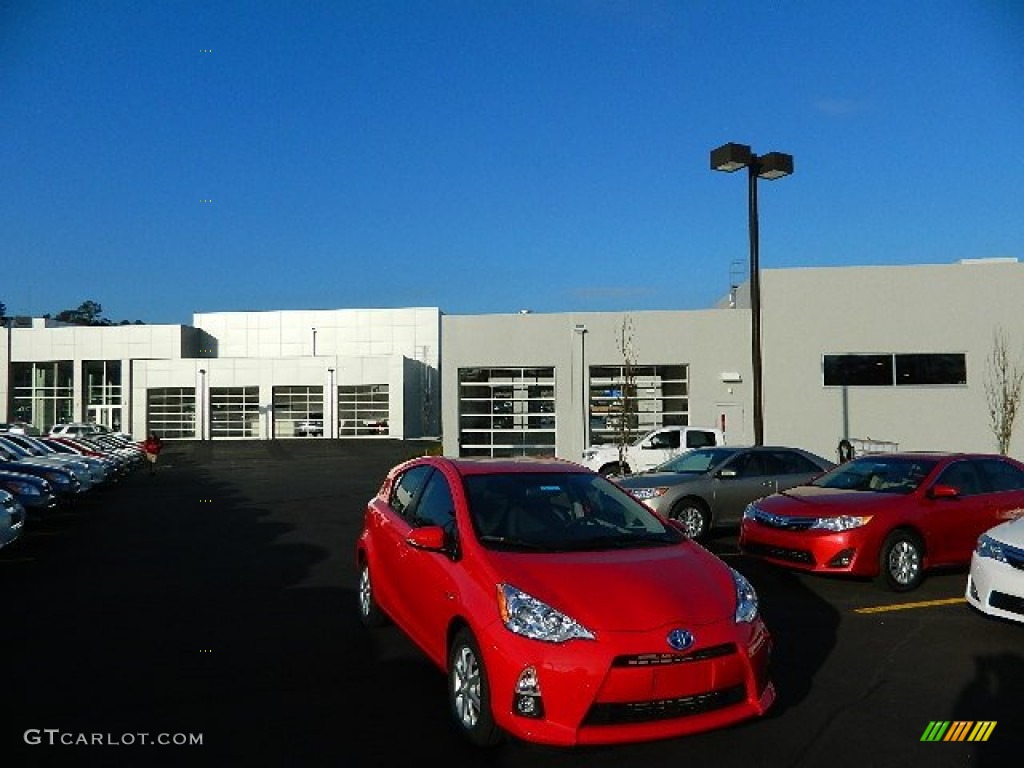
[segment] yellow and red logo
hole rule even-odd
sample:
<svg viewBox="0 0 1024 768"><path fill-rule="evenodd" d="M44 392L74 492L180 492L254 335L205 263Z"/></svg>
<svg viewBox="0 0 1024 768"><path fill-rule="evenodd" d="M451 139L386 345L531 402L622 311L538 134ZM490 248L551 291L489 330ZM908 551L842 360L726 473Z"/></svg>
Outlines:
<svg viewBox="0 0 1024 768"><path fill-rule="evenodd" d="M998 721L930 721L920 740L925 741L988 741Z"/></svg>

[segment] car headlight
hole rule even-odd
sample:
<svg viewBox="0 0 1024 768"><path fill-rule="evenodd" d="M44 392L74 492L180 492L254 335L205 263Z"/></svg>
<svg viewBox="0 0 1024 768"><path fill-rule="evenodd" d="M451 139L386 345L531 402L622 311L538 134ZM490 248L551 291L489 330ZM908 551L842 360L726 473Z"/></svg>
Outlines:
<svg viewBox="0 0 1024 768"><path fill-rule="evenodd" d="M993 559L1000 562L1007 563L1008 561L1005 555L1003 544L987 535L983 535L978 538L975 550L979 556Z"/></svg>
<svg viewBox="0 0 1024 768"><path fill-rule="evenodd" d="M630 495L641 501L648 500L662 496L668 491L668 487L651 487L649 488L630 488L626 489Z"/></svg>
<svg viewBox="0 0 1024 768"><path fill-rule="evenodd" d="M758 510L756 503L751 503L746 506L742 515L743 519L754 519L754 518Z"/></svg>
<svg viewBox="0 0 1024 768"><path fill-rule="evenodd" d="M818 518L814 522L809 528L837 532L845 531L865 525L872 519L872 516L864 516L842 515L843 516Z"/></svg>
<svg viewBox="0 0 1024 768"><path fill-rule="evenodd" d="M748 580L740 573L734 569L730 568L735 586L737 602L734 619L738 623L749 623L757 619L759 606L756 592Z"/></svg>
<svg viewBox="0 0 1024 768"><path fill-rule="evenodd" d="M500 584L496 587L499 610L504 624L510 631L528 638L553 643L563 643L573 639L594 639L594 634L570 617L526 593L508 584Z"/></svg>

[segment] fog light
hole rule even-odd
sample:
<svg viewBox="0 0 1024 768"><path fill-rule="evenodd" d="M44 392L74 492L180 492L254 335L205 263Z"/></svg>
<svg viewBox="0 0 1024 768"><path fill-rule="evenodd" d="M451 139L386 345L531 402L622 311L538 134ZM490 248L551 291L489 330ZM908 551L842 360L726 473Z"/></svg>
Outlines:
<svg viewBox="0 0 1024 768"><path fill-rule="evenodd" d="M826 567L833 568L844 568L850 565L855 554L855 548L850 548L841 551L826 563Z"/></svg>
<svg viewBox="0 0 1024 768"><path fill-rule="evenodd" d="M519 716L537 719L544 717L544 711L539 681L535 668L531 666L524 669L520 674L515 686L513 702L513 711Z"/></svg>

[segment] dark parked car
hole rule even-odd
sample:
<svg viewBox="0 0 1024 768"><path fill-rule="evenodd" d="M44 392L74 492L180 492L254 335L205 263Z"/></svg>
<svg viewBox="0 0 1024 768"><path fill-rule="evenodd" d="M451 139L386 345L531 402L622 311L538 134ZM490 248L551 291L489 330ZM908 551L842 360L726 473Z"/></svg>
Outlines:
<svg viewBox="0 0 1024 768"><path fill-rule="evenodd" d="M80 498L85 491L86 487L74 470L33 460L22 460L0 447L0 470L10 470L44 478L49 481L59 499L63 501L73 501Z"/></svg>
<svg viewBox="0 0 1024 768"><path fill-rule="evenodd" d="M31 474L9 470L0 470L0 488L12 494L22 505L30 517L41 518L59 509L58 497L49 481L42 477Z"/></svg>
<svg viewBox="0 0 1024 768"><path fill-rule="evenodd" d="M648 471L613 479L625 490L663 515L681 522L692 539L703 539L715 526L739 526L746 505L758 498L808 482L821 473L835 466L834 462L800 448L777 446L743 447L719 446L693 450L675 457Z"/></svg>
<svg viewBox="0 0 1024 768"><path fill-rule="evenodd" d="M878 578L883 585L897 592L917 588L928 569L946 566L967 567L979 536L995 525L1024 515L1024 463L999 454L906 452L863 456L842 464L810 483L754 501L745 512L738 543L743 553L781 566L816 573Z"/></svg>

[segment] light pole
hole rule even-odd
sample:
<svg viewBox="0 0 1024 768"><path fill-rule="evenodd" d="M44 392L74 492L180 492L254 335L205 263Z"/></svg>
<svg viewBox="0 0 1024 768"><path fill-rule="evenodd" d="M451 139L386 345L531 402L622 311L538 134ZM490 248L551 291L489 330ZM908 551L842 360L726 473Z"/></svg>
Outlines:
<svg viewBox="0 0 1024 768"><path fill-rule="evenodd" d="M761 331L761 288L760 284L757 179L774 180L793 173L793 156L784 153L774 152L759 156L752 153L750 146L733 143L729 143L712 150L710 157L711 169L730 173L744 167L748 168L748 212L750 255L749 271L751 312L751 353L753 384L754 445L764 445L763 415L763 385Z"/></svg>
<svg viewBox="0 0 1024 768"><path fill-rule="evenodd" d="M586 450L589 444L588 440L589 416L589 385L588 374L586 366L585 339L587 331L586 325L577 323L574 327L574 331L579 337L581 341L581 360L582 406L583 415L582 430L582 439L583 443L581 451Z"/></svg>
<svg viewBox="0 0 1024 768"><path fill-rule="evenodd" d="M312 356L316 357L316 346L317 330L316 326L311 328L312 334Z"/></svg>
<svg viewBox="0 0 1024 768"><path fill-rule="evenodd" d="M205 440L206 434L205 428L206 408L206 375L207 371L204 368L197 371L200 375L199 384L199 391L197 399L198 424L199 440Z"/></svg>

